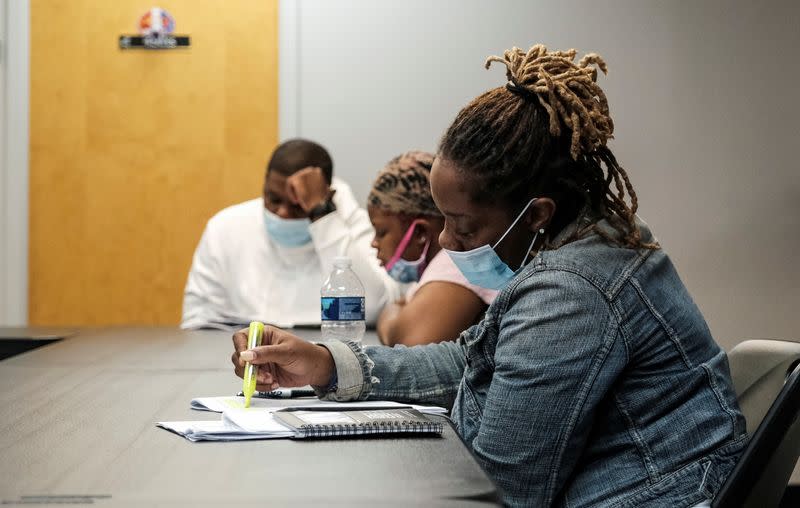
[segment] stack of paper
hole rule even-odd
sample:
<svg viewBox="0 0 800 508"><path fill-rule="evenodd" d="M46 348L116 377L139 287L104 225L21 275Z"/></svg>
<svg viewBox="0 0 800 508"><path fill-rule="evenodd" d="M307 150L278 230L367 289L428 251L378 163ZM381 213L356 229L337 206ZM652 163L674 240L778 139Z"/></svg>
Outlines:
<svg viewBox="0 0 800 508"><path fill-rule="evenodd" d="M223 413L220 420L206 421L186 421L156 422L158 426L176 433L191 441L227 441L261 439L289 438L296 437L294 432L273 418L273 412L288 407L299 408L329 406L342 410L353 409L388 408L411 407L424 414L435 415L444 415L448 412L443 407L412 405L388 401L369 401L342 403L318 400L313 398L297 400L263 399L252 398L250 408L244 408L244 397L209 397L193 399L190 404L193 409Z"/></svg>
<svg viewBox="0 0 800 508"><path fill-rule="evenodd" d="M158 426L176 433L193 442L200 441L229 441L263 439L290 438L295 434L284 426L273 420L272 430L266 430L259 432L248 432L224 419L209 421L187 421L157 422Z"/></svg>

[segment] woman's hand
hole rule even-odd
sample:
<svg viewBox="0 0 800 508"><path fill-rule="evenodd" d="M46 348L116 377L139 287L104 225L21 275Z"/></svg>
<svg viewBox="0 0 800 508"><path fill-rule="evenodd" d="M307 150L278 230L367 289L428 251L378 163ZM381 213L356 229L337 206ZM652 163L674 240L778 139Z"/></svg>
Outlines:
<svg viewBox="0 0 800 508"><path fill-rule="evenodd" d="M240 330L233 335L234 352L231 358L237 377L243 377L245 361L258 366L256 390L268 391L283 387L292 387L308 385L324 387L328 385L335 368L332 356L326 348L306 341L283 330L270 326L265 326L262 346L247 350L247 329Z"/></svg>

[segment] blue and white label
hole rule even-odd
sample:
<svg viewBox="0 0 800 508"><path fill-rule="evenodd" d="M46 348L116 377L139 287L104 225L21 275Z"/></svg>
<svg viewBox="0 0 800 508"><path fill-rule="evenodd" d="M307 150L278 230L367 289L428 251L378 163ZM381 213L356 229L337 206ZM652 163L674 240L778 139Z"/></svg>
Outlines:
<svg viewBox="0 0 800 508"><path fill-rule="evenodd" d="M321 297L321 321L361 321L365 320L365 297Z"/></svg>

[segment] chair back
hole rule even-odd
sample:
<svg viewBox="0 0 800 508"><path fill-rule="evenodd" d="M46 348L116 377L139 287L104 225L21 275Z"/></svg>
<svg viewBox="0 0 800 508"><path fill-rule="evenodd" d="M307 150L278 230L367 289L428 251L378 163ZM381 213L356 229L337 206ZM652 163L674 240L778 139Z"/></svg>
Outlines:
<svg viewBox="0 0 800 508"><path fill-rule="evenodd" d="M800 365L795 365L787 380L756 430L739 460L712 502L712 507L719 508L744 507L778 507L790 477L800 454L800 370Z"/></svg>
<svg viewBox="0 0 800 508"><path fill-rule="evenodd" d="M739 405L746 420L748 432L752 434L757 428L786 381L787 373L796 362L800 361L800 342L777 340L756 339L741 342L728 353L728 358L734 387Z"/></svg>

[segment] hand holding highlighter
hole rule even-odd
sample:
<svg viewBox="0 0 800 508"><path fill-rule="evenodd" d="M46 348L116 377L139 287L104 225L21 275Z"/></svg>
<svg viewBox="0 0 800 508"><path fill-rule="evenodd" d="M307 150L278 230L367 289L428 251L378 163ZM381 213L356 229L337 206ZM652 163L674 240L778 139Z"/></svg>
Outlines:
<svg viewBox="0 0 800 508"><path fill-rule="evenodd" d="M246 362L243 379L243 387L242 391L245 398L244 407L249 407L253 395L256 390L257 378L257 366L250 363ZM260 322L255 321L250 323L248 335L248 341L247 348L252 349L261 345L264 332L264 325Z"/></svg>

